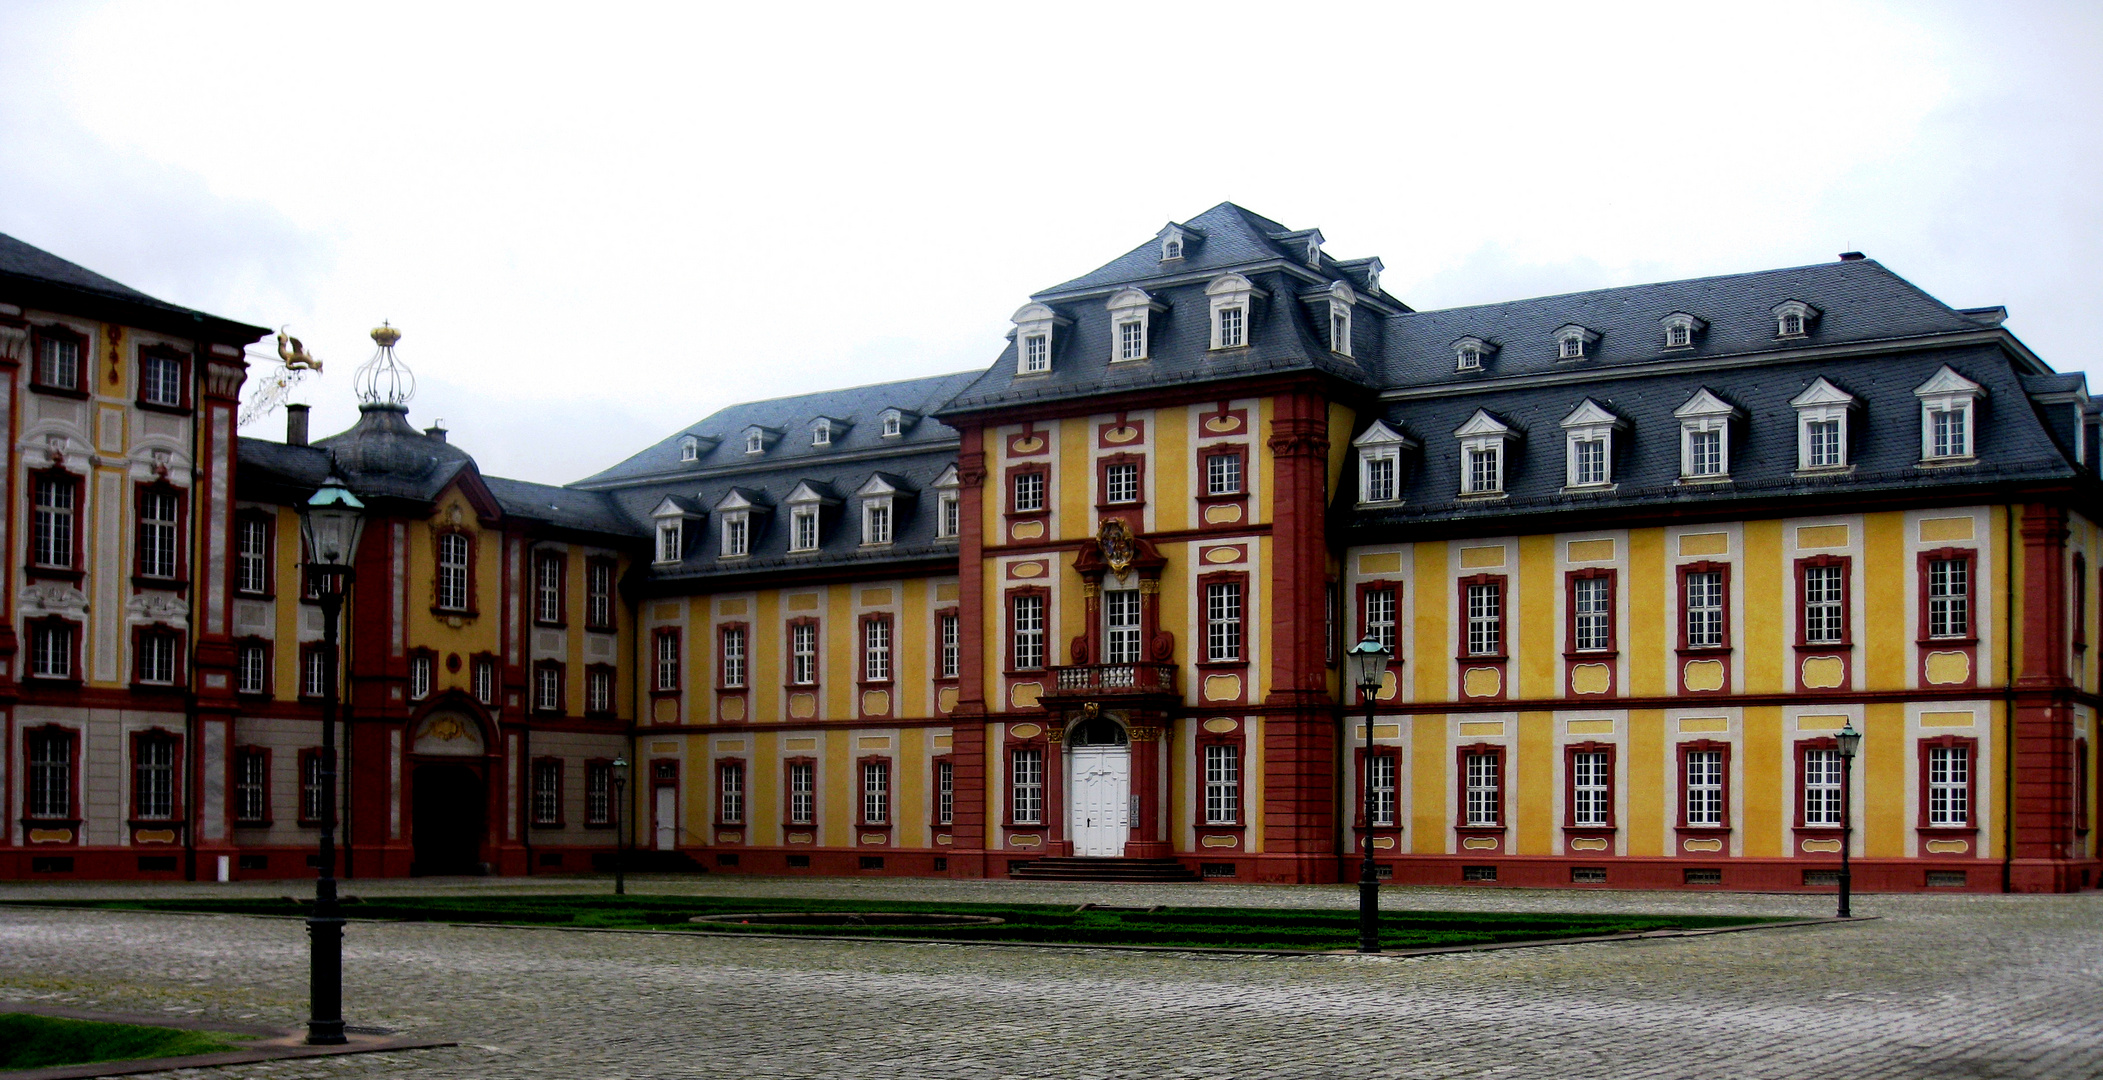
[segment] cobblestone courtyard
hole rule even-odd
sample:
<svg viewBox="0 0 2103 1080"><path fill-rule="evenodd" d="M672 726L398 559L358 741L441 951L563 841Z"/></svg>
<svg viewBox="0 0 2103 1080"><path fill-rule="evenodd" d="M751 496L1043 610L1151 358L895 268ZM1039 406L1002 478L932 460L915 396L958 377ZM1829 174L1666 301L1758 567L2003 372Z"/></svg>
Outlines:
<svg viewBox="0 0 2103 1080"><path fill-rule="evenodd" d="M459 1041L458 1048L254 1065L178 1074L195 1077L1377 1077L2103 1077L2103 893L2074 896L1872 895L1857 900L1864 923L1665 940L1547 947L1405 960L1212 958L1173 953L760 940L354 923L346 940L346 1013L352 1023ZM295 1025L305 1017L304 927L291 920L0 908L0 999ZM823 879L640 879L635 892L1348 908L1349 887L1153 886ZM1387 889L1389 909L1634 911L1824 915L1831 898L1732 894ZM304 882L219 886L0 886L0 899L207 894L284 895ZM423 891L606 891L605 881L348 882L350 892L373 896Z"/></svg>

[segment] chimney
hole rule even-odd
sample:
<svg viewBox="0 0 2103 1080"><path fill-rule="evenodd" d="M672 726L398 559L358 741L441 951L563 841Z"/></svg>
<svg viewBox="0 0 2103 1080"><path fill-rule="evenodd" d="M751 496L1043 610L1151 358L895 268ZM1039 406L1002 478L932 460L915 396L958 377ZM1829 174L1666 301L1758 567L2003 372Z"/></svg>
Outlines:
<svg viewBox="0 0 2103 1080"><path fill-rule="evenodd" d="M441 426L434 426L424 429L424 434L429 437L441 442L447 442L448 429Z"/></svg>
<svg viewBox="0 0 2103 1080"><path fill-rule="evenodd" d="M293 446L305 446L309 444L309 418L310 406L305 404L286 404L287 421L286 444Z"/></svg>
<svg viewBox="0 0 2103 1080"><path fill-rule="evenodd" d="M1840 252L1839 260L1844 262L1853 261L1863 261L1865 257L1864 253L1857 251Z"/></svg>

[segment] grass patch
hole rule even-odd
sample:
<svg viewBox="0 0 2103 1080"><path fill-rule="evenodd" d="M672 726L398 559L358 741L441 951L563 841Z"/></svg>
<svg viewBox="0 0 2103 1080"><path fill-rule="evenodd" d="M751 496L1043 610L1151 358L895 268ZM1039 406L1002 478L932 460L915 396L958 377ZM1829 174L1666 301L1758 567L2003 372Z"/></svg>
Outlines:
<svg viewBox="0 0 2103 1080"><path fill-rule="evenodd" d="M1353 948L1357 943L1356 910L1299 910L1184 907L1151 911L1085 910L1059 905L659 896L588 897L554 896L380 898L346 906L346 915L360 919L493 923L571 927L1082 944L1312 950ZM1782 921L1764 917L1727 916L1386 911L1380 921L1380 942L1385 949L1447 947L1683 929L1711 929ZM820 927L689 923L695 915L790 911L920 912L993 916L1006 921L998 926L914 926ZM232 899L73 901L63 906L259 915L300 915L305 907L286 899Z"/></svg>
<svg viewBox="0 0 2103 1080"><path fill-rule="evenodd" d="M228 1051L238 1048L209 1033L160 1027L78 1020L19 1013L0 1013L0 1070L16 1070L134 1059L188 1056Z"/></svg>

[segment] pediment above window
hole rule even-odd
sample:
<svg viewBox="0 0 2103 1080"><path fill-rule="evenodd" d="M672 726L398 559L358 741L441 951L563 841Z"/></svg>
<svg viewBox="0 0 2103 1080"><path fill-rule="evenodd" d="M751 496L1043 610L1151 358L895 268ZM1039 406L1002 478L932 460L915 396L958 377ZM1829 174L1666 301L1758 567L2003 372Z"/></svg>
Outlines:
<svg viewBox="0 0 2103 1080"><path fill-rule="evenodd" d="M1451 345L1456 357L1456 370L1478 370L1487 364L1500 348L1499 344L1491 339L1469 335L1455 340Z"/></svg>
<svg viewBox="0 0 2103 1080"><path fill-rule="evenodd" d="M771 509L771 503L763 491L753 489L733 487L713 507L717 512L743 510L754 510L763 511Z"/></svg>
<svg viewBox="0 0 2103 1080"><path fill-rule="evenodd" d="M1674 411L1675 418L1683 419L1717 417L1734 417L1743 415L1743 410L1718 397L1704 386L1699 389L1684 404Z"/></svg>
<svg viewBox="0 0 2103 1080"><path fill-rule="evenodd" d="M1914 390L1917 397L1925 398L1936 397L1984 397L1988 394L1983 386L1961 375L1948 365L1944 365L1933 376Z"/></svg>
<svg viewBox="0 0 2103 1080"><path fill-rule="evenodd" d="M1352 440L1352 446L1363 450L1376 448L1393 447L1404 449L1414 449L1419 445L1417 441L1390 427L1382 421L1376 419L1367 430Z"/></svg>
<svg viewBox="0 0 2103 1080"><path fill-rule="evenodd" d="M1160 303L1144 290L1134 287L1129 287L1119 291L1111 296L1105 305L1114 315L1138 310L1161 311L1166 310L1166 305Z"/></svg>
<svg viewBox="0 0 2103 1080"><path fill-rule="evenodd" d="M1821 376L1814 379L1811 385L1791 400L1790 404L1798 408L1828 406L1854 406L1859 403L1856 397Z"/></svg>
<svg viewBox="0 0 2103 1080"><path fill-rule="evenodd" d="M797 485L783 501L790 505L839 505L842 501L836 491L827 483L811 481L801 481Z"/></svg>
<svg viewBox="0 0 2103 1080"><path fill-rule="evenodd" d="M955 489L960 488L959 472L956 464L952 464L947 467L931 486L940 489Z"/></svg>
<svg viewBox="0 0 2103 1080"><path fill-rule="evenodd" d="M691 501L677 496L665 496L651 512L650 517L661 520L692 518L705 516L706 511Z"/></svg>
<svg viewBox="0 0 2103 1080"><path fill-rule="evenodd" d="M1486 437L1515 438L1519 435L1517 430L1485 409L1477 409L1470 419L1455 430L1454 435L1460 438Z"/></svg>
<svg viewBox="0 0 2103 1080"><path fill-rule="evenodd" d="M855 491L855 496L865 498L869 497L913 494L914 490L908 481L896 475L878 472L871 475L869 479Z"/></svg>
<svg viewBox="0 0 2103 1080"><path fill-rule="evenodd" d="M1562 420L1560 426L1567 429L1603 427L1626 427L1626 420L1588 397Z"/></svg>

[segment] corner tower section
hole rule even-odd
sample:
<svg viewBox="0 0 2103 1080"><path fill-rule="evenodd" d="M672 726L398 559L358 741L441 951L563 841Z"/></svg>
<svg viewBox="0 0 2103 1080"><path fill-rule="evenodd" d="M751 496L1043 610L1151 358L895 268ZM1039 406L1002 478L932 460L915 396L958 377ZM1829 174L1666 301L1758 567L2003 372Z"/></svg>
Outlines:
<svg viewBox="0 0 2103 1080"><path fill-rule="evenodd" d="M1037 294L1015 314L1010 344L998 362L937 414L959 432L961 606L965 654L954 728L958 804L984 809L980 820L957 822L956 853L972 873L995 875L1043 856L1171 858L1206 876L1296 883L1336 879L1336 567L1325 542L1325 512L1360 404L1370 399L1377 374L1357 358L1379 356L1382 323L1408 309L1380 291L1377 260L1338 261L1324 252L1319 231L1292 229L1224 203L1089 274Z"/></svg>

